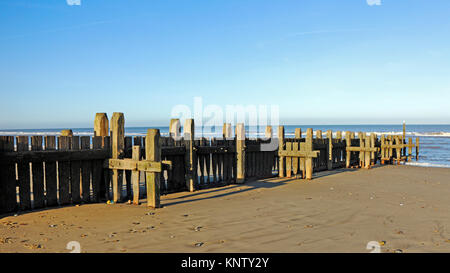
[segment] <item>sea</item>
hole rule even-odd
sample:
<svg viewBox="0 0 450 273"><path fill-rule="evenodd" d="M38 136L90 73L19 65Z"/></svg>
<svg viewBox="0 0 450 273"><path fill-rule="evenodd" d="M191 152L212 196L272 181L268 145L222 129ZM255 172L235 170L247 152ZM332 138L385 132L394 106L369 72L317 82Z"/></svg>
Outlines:
<svg viewBox="0 0 450 273"><path fill-rule="evenodd" d="M417 136L420 140L420 152L419 161L406 162L405 164L426 167L431 167L450 168L450 125L406 125L407 137L414 137L414 143ZM313 128L314 132L322 130L324 134L327 130L331 130L335 133L342 130L344 136L346 131L376 133L379 137L381 134L392 135L402 135L404 126L400 125L289 125L285 126L285 137L293 137L296 128L301 128L303 133L308 128ZM62 129L68 128L54 128L52 129L26 129L0 130L0 135L18 136L25 135L31 136L36 135L58 135ZM145 136L148 128L155 128L160 129L161 136L167 136L169 133L169 127L125 127L125 134L128 136ZM196 137L220 137L222 133L222 128L195 128ZM246 127L247 137L263 137L265 128L250 128ZM75 135L86 136L93 136L93 128L71 128ZM276 135L276 128L274 128L274 135Z"/></svg>

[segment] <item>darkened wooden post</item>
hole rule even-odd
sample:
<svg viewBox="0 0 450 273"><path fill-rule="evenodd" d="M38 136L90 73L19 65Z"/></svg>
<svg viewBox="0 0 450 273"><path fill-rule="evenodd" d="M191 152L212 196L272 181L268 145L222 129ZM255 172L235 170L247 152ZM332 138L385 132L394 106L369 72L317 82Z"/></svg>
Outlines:
<svg viewBox="0 0 450 273"><path fill-rule="evenodd" d="M313 150L313 129L308 127L307 132L305 144L305 151L312 152ZM313 158L311 157L307 157L305 160L305 168L306 178L307 180L311 180L312 179L313 169Z"/></svg>
<svg viewBox="0 0 450 273"><path fill-rule="evenodd" d="M161 152L160 137L160 133L159 129L148 129L146 138L145 140L146 144L145 148L146 154L146 160L157 162L161 162ZM147 188L147 204L149 207L158 208L160 207L160 173L150 172L146 172Z"/></svg>
<svg viewBox="0 0 450 273"><path fill-rule="evenodd" d="M179 119L171 119L170 123L169 130L170 137L174 139L175 140L179 140L181 137L181 124Z"/></svg>
<svg viewBox="0 0 450 273"><path fill-rule="evenodd" d="M0 213L4 213L11 212L17 210L17 199L16 188L17 184L16 175L16 167L14 162L7 162L0 167L0 192L1 196L0 201ZM14 152L14 137L10 136L0 136L0 151L5 152ZM56 196L56 186L55 188L55 198Z"/></svg>
<svg viewBox="0 0 450 273"><path fill-rule="evenodd" d="M285 135L284 129L284 126L278 126L278 133L279 151L281 151L285 149L284 137ZM279 156L279 163L278 167L279 171L279 177L285 177L285 157L283 156Z"/></svg>
<svg viewBox="0 0 450 273"><path fill-rule="evenodd" d="M420 140L418 136L416 139L416 160L419 160L419 146Z"/></svg>
<svg viewBox="0 0 450 273"><path fill-rule="evenodd" d="M131 180L133 192L133 204L138 205L139 205L140 190L139 185L139 174L140 174L139 170L133 170L131 176ZM133 146L132 155L132 159L138 161L140 160L140 155L141 149L140 145L135 145Z"/></svg>
<svg viewBox="0 0 450 273"><path fill-rule="evenodd" d="M264 159L264 175L265 177L269 177L272 175L273 161L273 153L269 151L263 153ZM273 133L272 126L266 126L265 131L265 137L267 140L271 140L273 136Z"/></svg>
<svg viewBox="0 0 450 273"><path fill-rule="evenodd" d="M245 171L246 173L245 166L245 137L246 139L245 132L245 128L243 123L238 123L236 127L236 154L237 172L236 183L240 184L244 183L245 179Z"/></svg>
<svg viewBox="0 0 450 273"><path fill-rule="evenodd" d="M296 141L292 143L292 150L296 152L299 151L300 151L300 140L302 136L302 133L301 128L297 128L296 127L294 136ZM299 159L298 157L292 157L292 163L294 176L297 176L298 173L301 172L301 166L299 169L299 162L300 160L300 163L302 158Z"/></svg>
<svg viewBox="0 0 450 273"><path fill-rule="evenodd" d="M33 208L35 209L44 207L45 196L44 195L44 169L43 162L32 162L32 171L33 193ZM32 151L42 151L43 147L43 136L32 136L31 139Z"/></svg>
<svg viewBox="0 0 450 273"><path fill-rule="evenodd" d="M333 134L332 130L328 130L327 133L327 138L329 143L328 148L328 157L327 164L328 170L332 170L333 168Z"/></svg>
<svg viewBox="0 0 450 273"><path fill-rule="evenodd" d="M195 186L197 179L197 171L196 157L194 149L194 145L195 127L193 119L186 119L184 127L184 138L186 150L185 156L186 174L186 186L188 191L192 192L195 190Z"/></svg>
<svg viewBox="0 0 450 273"><path fill-rule="evenodd" d="M303 173L302 174L302 178L305 179L305 159L304 157L300 157L298 160L299 162L299 172ZM298 145L299 150L301 150L301 145L300 140L302 137L302 129L300 128L296 128L295 131L295 140L296 138L299 142Z"/></svg>
<svg viewBox="0 0 450 273"><path fill-rule="evenodd" d="M124 137L124 124L125 122L123 113L119 113L115 112L112 117L111 124L112 152L112 159L122 159L124 155L125 138ZM113 197L113 201L117 202L121 201L121 196L123 180L123 171L121 170L114 169L112 177Z"/></svg>

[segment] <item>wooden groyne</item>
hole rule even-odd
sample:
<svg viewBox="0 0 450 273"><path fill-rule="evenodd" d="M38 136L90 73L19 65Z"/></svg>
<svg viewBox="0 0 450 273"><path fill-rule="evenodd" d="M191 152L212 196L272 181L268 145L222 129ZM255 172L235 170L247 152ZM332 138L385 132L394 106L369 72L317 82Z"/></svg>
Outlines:
<svg viewBox="0 0 450 273"><path fill-rule="evenodd" d="M403 135L390 136L349 132L316 131L315 136L312 129L308 129L305 134L298 127L293 138L285 138L284 126L279 126L275 137L271 126L267 126L264 138L250 138L246 136L244 124L237 124L234 136L230 124L224 124L222 138L195 138L194 119L185 120L183 134L179 119L170 120L169 136L162 138L158 129L149 129L146 136L125 137L125 119L123 113L114 113L110 122L105 113L97 113L94 123L94 136L74 136L71 130L64 130L60 136L0 136L0 214L55 206L99 202L123 202L128 201L138 204L139 200L146 197L148 206L160 207L160 194L224 186L235 183L243 183L248 180L275 177L293 177L311 180L315 172L344 168L370 168L376 164L397 164L419 158L419 139L406 138L405 126ZM140 173L146 178L141 179Z"/></svg>

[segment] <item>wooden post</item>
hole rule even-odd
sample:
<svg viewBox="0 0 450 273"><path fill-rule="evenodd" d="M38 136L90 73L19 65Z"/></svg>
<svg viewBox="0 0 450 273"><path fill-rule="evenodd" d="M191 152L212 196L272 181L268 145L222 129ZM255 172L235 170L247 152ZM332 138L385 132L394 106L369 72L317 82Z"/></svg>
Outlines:
<svg viewBox="0 0 450 273"><path fill-rule="evenodd" d="M346 131L345 137L346 143L346 147L351 147L351 136L352 136L350 131ZM351 153L350 151L346 151L346 168L350 168L351 160Z"/></svg>
<svg viewBox="0 0 450 273"><path fill-rule="evenodd" d="M302 137L302 129L300 128L296 128L295 131L295 139L301 139Z"/></svg>
<svg viewBox="0 0 450 273"><path fill-rule="evenodd" d="M342 140L342 131L337 131L336 135L336 139L341 140Z"/></svg>
<svg viewBox="0 0 450 273"><path fill-rule="evenodd" d="M279 126L278 129L278 133L279 151L285 150L284 149L285 144L284 142L284 138L285 134L284 131L284 126ZM285 159L283 156L279 156L279 177L285 177Z"/></svg>
<svg viewBox="0 0 450 273"><path fill-rule="evenodd" d="M94 122L94 136L102 136L102 137L110 135L109 134L109 123L108 118L106 113L96 113L96 114Z"/></svg>
<svg viewBox="0 0 450 273"><path fill-rule="evenodd" d="M304 178L303 174L304 164L304 158L301 158L293 157L292 161L294 174L295 175L300 172L302 173L302 177ZM300 139L302 138L302 129L300 128L296 128L295 131L295 137L296 141L292 144L293 151L300 151L301 149Z"/></svg>
<svg viewBox="0 0 450 273"><path fill-rule="evenodd" d="M65 129L61 131L61 136L72 137L73 135L73 131L70 129Z"/></svg>
<svg viewBox="0 0 450 273"><path fill-rule="evenodd" d="M161 152L160 137L160 133L159 129L148 129L147 134L145 141L146 145L145 148L146 156L146 160L157 162L161 162ZM149 207L156 208L160 208L160 173L150 172L146 172L147 192L147 204Z"/></svg>
<svg viewBox="0 0 450 273"><path fill-rule="evenodd" d="M174 140L178 140L181 136L181 127L180 120L178 119L171 119L170 123L169 130L170 137L174 139Z"/></svg>
<svg viewBox="0 0 450 273"><path fill-rule="evenodd" d="M371 153L369 150L372 146L371 142L371 138L366 135L364 137L364 142L366 150L366 151L362 152L364 153L364 168L369 169L370 169L371 163Z"/></svg>
<svg viewBox="0 0 450 273"><path fill-rule="evenodd" d="M372 133L370 134L371 148L375 148L377 137L375 133ZM374 152L371 152L371 164L372 166L375 165L377 160L378 154Z"/></svg>
<svg viewBox="0 0 450 273"><path fill-rule="evenodd" d="M137 170L133 170L131 176L131 182L133 190L133 204L138 205L139 205L140 192L139 183L140 172ZM139 161L140 160L140 156L141 148L138 144L133 146L132 155L132 159L135 160Z"/></svg>
<svg viewBox="0 0 450 273"><path fill-rule="evenodd" d="M191 192L195 191L195 187L197 179L197 162L194 149L194 145L195 127L193 119L186 119L184 127L184 138L186 150L185 156L186 174L185 178L187 190Z"/></svg>
<svg viewBox="0 0 450 273"><path fill-rule="evenodd" d="M418 136L416 139L416 161L420 160L419 159L419 144L420 140Z"/></svg>
<svg viewBox="0 0 450 273"><path fill-rule="evenodd" d="M333 135L332 130L328 130L327 133L327 138L329 142L328 149L328 157L327 164L328 170L332 170L333 168Z"/></svg>
<svg viewBox="0 0 450 273"><path fill-rule="evenodd" d="M382 134L381 137L381 164L384 165L385 163L386 154L386 150L387 149L383 148L386 144L386 139L384 134Z"/></svg>
<svg viewBox="0 0 450 273"><path fill-rule="evenodd" d="M403 121L403 127L402 142L401 140L402 144L406 144L406 121ZM402 149L402 155L405 156L406 156L406 148Z"/></svg>
<svg viewBox="0 0 450 273"><path fill-rule="evenodd" d="M312 179L313 167L313 160L311 157L307 157L305 160L305 168L306 178L307 180L311 180ZM308 128L307 131L307 133L305 145L305 150L308 151L312 151L313 149L313 130L312 128Z"/></svg>
<svg viewBox="0 0 450 273"><path fill-rule="evenodd" d="M412 159L412 157L413 141L411 137L409 139L408 145L409 143L408 150L408 159L407 159L409 163Z"/></svg>
<svg viewBox="0 0 450 273"><path fill-rule="evenodd" d="M401 155L402 157L401 153L402 149L400 148L396 148L397 161L397 165L400 165L401 159ZM396 137L395 135L395 143L396 145L400 145L401 144L400 140L401 142L401 137L397 135Z"/></svg>
<svg viewBox="0 0 450 273"><path fill-rule="evenodd" d="M273 135L273 133L272 126L266 126L265 132L265 136L267 139L271 139Z"/></svg>
<svg viewBox="0 0 450 273"><path fill-rule="evenodd" d="M224 139L231 138L232 136L232 134L231 123L224 123L223 126L223 137Z"/></svg>
<svg viewBox="0 0 450 273"><path fill-rule="evenodd" d="M323 135L322 130L316 130L316 139L323 139Z"/></svg>
<svg viewBox="0 0 450 273"><path fill-rule="evenodd" d="M114 159L119 159L123 158L124 154L125 141L124 134L124 122L125 122L123 113L114 112L112 117L111 124L110 129L111 127L112 148L112 152L111 157ZM113 170L112 180L113 194L113 202L121 202L121 195L123 180L123 171Z"/></svg>
<svg viewBox="0 0 450 273"><path fill-rule="evenodd" d="M236 143L237 175L237 179L236 183L241 184L239 183L244 183L245 177L245 128L243 123L238 123L236 127Z"/></svg>

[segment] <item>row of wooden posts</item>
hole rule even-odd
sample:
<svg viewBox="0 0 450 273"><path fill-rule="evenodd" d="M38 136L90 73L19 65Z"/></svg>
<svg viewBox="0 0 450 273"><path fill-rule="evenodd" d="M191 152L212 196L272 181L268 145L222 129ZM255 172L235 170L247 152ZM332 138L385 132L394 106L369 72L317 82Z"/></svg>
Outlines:
<svg viewBox="0 0 450 273"><path fill-rule="evenodd" d="M30 143L27 136L0 136L0 213L51 206L105 201L120 202L129 200L136 204L145 196L149 207L160 207L160 194L181 191L193 191L204 188L222 186L234 183L243 183L247 180L274 177L272 176L312 179L313 173L338 168L371 167L379 161L383 164L413 160L412 150L416 148L416 160L419 154L419 140L406 139L406 129L402 136L383 136L379 138L374 134L347 132L338 132L334 135L331 130L327 131L325 139L319 129L314 139L313 129L307 129L305 138L300 128L295 129L295 138L285 138L284 126L278 126L277 138L273 136L272 126L266 126L265 138L247 138L244 124L237 123L233 137L231 123L224 124L222 138L195 138L195 126L193 118L185 120L183 135L179 119L171 119L168 138L161 136L158 129L149 129L145 137L137 136L133 137L125 136L125 119L123 113L114 113L110 121L105 113L97 113L94 122L94 137L84 136L74 136L71 130L63 130L60 136L33 136ZM145 191L141 192L140 181L140 172L144 173Z"/></svg>

